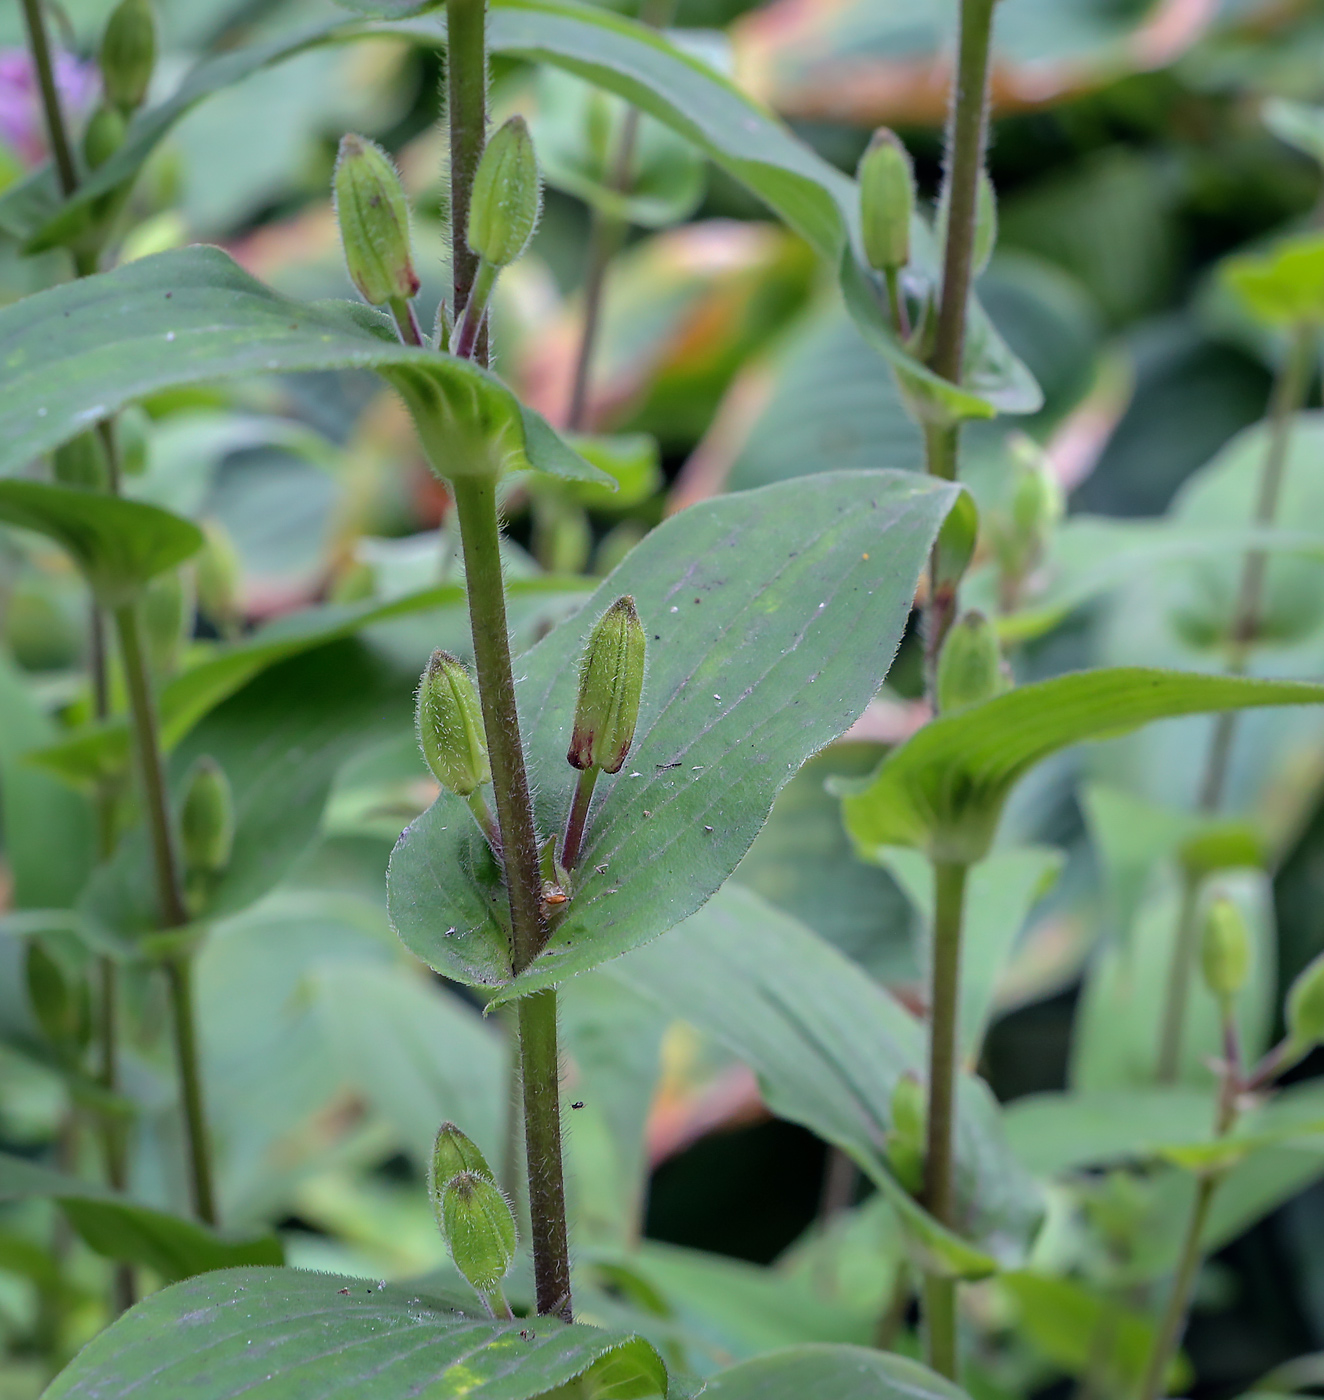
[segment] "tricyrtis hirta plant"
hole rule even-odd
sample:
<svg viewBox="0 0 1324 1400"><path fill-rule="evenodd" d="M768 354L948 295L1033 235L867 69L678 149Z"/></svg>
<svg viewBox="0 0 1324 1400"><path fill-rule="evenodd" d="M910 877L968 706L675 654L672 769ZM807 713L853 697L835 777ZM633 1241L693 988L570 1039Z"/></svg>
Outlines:
<svg viewBox="0 0 1324 1400"><path fill-rule="evenodd" d="M15 1395L619 1397L1029 1397L1071 1378L1085 1396L1154 1399L1191 1382L1186 1335L1208 1257L1321 1176L1324 952L1274 919L1316 902L1324 610L1317 382L1324 240L1300 227L1186 277L1250 387L1189 392L1258 404L1216 437L1148 400L1143 357L1124 367L1129 325L1157 312L1165 213L1145 141L1087 153L1056 188L1026 185L1039 148L1010 120L990 145L990 88L1013 104L1113 100L1087 54L1151 52L1133 16L1055 21L1029 68L993 0L965 0L917 84L872 81L917 40L875 5L768 7L731 30L752 98L665 2L626 15L565 0L361 0L305 29L241 5L199 20L155 0L118 0L86 34L39 0L21 0L30 126L0 151L0 850L0 1333L20 1372ZM1089 490L1138 478L1141 465L1187 454L1167 517L1144 521L1128 497L1091 516ZM255 131L320 153L295 190L261 181ZM1317 109L1269 104L1268 130L1324 162ZM1010 1012L1061 997L1050 1052L1017 1050ZM839 169L770 113L840 120ZM950 75L944 150L915 137L936 72ZM1278 1350L1237 1383L1278 1394L1310 1374Z"/></svg>

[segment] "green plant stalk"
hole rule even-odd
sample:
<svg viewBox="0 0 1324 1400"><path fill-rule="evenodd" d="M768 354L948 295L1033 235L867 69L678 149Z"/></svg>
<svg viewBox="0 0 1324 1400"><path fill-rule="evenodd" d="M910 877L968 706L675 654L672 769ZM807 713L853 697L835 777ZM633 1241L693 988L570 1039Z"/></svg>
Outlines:
<svg viewBox="0 0 1324 1400"><path fill-rule="evenodd" d="M460 523L476 669L501 839L512 929L512 969L517 973L529 965L540 951L545 935L541 903L541 871L513 681L501 564L495 478L485 476L456 478L451 487ZM532 1239L539 1313L571 1317L570 1282L561 1137L555 991L547 991L519 1001L520 1055Z"/></svg>
<svg viewBox="0 0 1324 1400"><path fill-rule="evenodd" d="M1294 416L1303 406L1313 369L1312 353L1314 336L1311 326L1304 324L1294 328L1286 357L1275 379L1269 410L1270 435L1260 479L1253 524L1270 527L1276 519L1291 439ZM1243 675L1260 627L1268 556L1263 549L1250 549L1244 558L1231 631L1231 650L1228 672ZM1222 804L1238 717L1236 710L1219 714L1209 748L1199 798L1200 810L1214 813Z"/></svg>
<svg viewBox="0 0 1324 1400"><path fill-rule="evenodd" d="M458 325L467 304L478 270L479 257L468 246L467 233L473 181L486 139L487 62L485 28L486 0L451 0L447 7L447 115L449 126L451 174L450 207L454 321Z"/></svg>
<svg viewBox="0 0 1324 1400"><path fill-rule="evenodd" d="M1314 334L1308 325L1294 329L1286 356L1275 379L1268 412L1269 438L1263 462L1252 524L1261 527L1272 526L1277 516L1295 416L1303 405L1312 374ZM1188 878L1185 886L1163 1008L1157 1078L1159 1083L1172 1083L1176 1078L1197 944L1194 901L1195 893ZM1233 616L1228 673L1244 675L1262 620L1263 595L1269 555L1263 549L1250 549L1244 557ZM1239 716L1237 711L1224 711L1215 721L1197 800L1200 811L1212 814L1222 806Z"/></svg>
<svg viewBox="0 0 1324 1400"><path fill-rule="evenodd" d="M1149 1355L1139 1393L1140 1400L1157 1400L1164 1394L1167 1375L1184 1333L1202 1257L1200 1245L1215 1195L1224 1173L1215 1169L1201 1176L1184 1235L1172 1288ZM1224 1138L1235 1125L1238 1116L1237 1094L1241 1086L1240 1054L1235 1023L1229 1006L1224 1012L1223 1034L1225 1050L1223 1075L1215 1137Z"/></svg>
<svg viewBox="0 0 1324 1400"><path fill-rule="evenodd" d="M22 0L23 10L30 52L37 75L43 110L54 165L62 193L66 198L74 193L78 182L77 170L56 84L49 42L41 9L42 0Z"/></svg>
<svg viewBox="0 0 1324 1400"><path fill-rule="evenodd" d="M485 322L489 303L499 270L495 265L480 259L466 305L456 330L453 353L463 358L474 358L480 333Z"/></svg>
<svg viewBox="0 0 1324 1400"><path fill-rule="evenodd" d="M585 309L565 425L571 431L584 431L588 425L588 392L593 356L601 320L601 309L607 270L622 244L628 226L627 221L594 208L591 213L584 291ZM609 188L623 196L631 187L634 156L638 135L639 111L631 107L622 126ZM668 24L674 14L676 0L642 0L639 13L640 22L654 28L661 28Z"/></svg>
<svg viewBox="0 0 1324 1400"><path fill-rule="evenodd" d="M988 92L994 0L961 0L957 62L946 145L945 193L948 211L941 290L930 367L949 382L961 383L967 315L973 277L979 175L983 167L988 127ZM937 588L936 545L930 569L930 597L923 617L928 696L936 709L936 657L958 608L956 591ZM947 480L957 480L960 424L924 424L926 468L931 475Z"/></svg>
<svg viewBox="0 0 1324 1400"><path fill-rule="evenodd" d="M954 1136L961 942L967 865L952 862L934 861L934 906L929 1023L929 1047L923 1205L937 1221L953 1230L956 1226L954 1163ZM956 1323L956 1282L932 1273L926 1277L923 1291L928 1365L953 1381L957 1376Z"/></svg>
<svg viewBox="0 0 1324 1400"><path fill-rule="evenodd" d="M161 922L164 929L182 928L189 920L181 885L161 749L156 711L136 608L131 603L116 608L114 615L125 675L148 828ZM171 1004L177 1065L189 1152L193 1207L201 1220L215 1224L216 1216L209 1142L202 1095L188 954L172 954L165 968Z"/></svg>

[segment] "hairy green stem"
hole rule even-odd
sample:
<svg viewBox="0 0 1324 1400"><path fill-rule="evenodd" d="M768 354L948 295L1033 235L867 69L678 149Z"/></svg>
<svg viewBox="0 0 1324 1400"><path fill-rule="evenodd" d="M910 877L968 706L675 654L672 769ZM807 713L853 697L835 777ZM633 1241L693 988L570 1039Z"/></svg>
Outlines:
<svg viewBox="0 0 1324 1400"><path fill-rule="evenodd" d="M1256 526L1271 527L1277 515L1296 412L1302 407L1312 374L1314 333L1307 324L1294 329L1285 359L1276 377L1268 411L1269 440L1261 472L1253 521ZM1268 556L1266 550L1253 548L1245 554L1231 628L1231 648L1228 669L1232 674L1243 674L1260 627ZM1200 810L1213 813L1222 805L1238 717L1237 711L1225 711L1217 717L1208 753L1199 796Z"/></svg>
<svg viewBox="0 0 1324 1400"><path fill-rule="evenodd" d="M78 184L77 170L56 83L50 47L42 12L42 0L21 0L31 56L36 71L46 127L54 165L62 194L67 197L73 194Z"/></svg>
<svg viewBox="0 0 1324 1400"><path fill-rule="evenodd" d="M578 861L590 808L593 793L600 770L595 766L580 771L568 819L562 850L561 861L566 870L573 870Z"/></svg>
<svg viewBox="0 0 1324 1400"><path fill-rule="evenodd" d="M961 944L967 865L935 860L926 1129L923 1204L936 1221L953 1230L956 1226L954 1163L954 1135ZM952 1280L929 1275L924 1291L929 1366L940 1374L956 1379L955 1329L956 1283Z"/></svg>
<svg viewBox="0 0 1324 1400"><path fill-rule="evenodd" d="M473 358L477 348L480 332L486 320L489 301L496 282L498 268L485 260L480 259L466 305L456 330L453 353L462 358Z"/></svg>
<svg viewBox="0 0 1324 1400"><path fill-rule="evenodd" d="M456 478L451 484L461 528L476 671L494 787L511 919L513 971L523 971L539 953L546 933L541 906L541 871L513 682L501 562L495 479L483 476ZM520 1050L530 1211L539 1313L570 1317L570 1282L561 1141L555 991L546 991L519 1001Z"/></svg>
<svg viewBox="0 0 1324 1400"><path fill-rule="evenodd" d="M469 299L480 261L469 247L467 233L473 180L485 144L486 134L487 61L485 29L486 0L451 0L447 7L447 115L449 126L451 173L450 208L453 286L453 314L457 326Z"/></svg>
<svg viewBox="0 0 1324 1400"><path fill-rule="evenodd" d="M943 252L943 280L930 367L952 383L960 383L966 326L966 314L973 278L979 176L983 167L988 127L988 93L992 23L995 0L961 0L957 63L946 145L945 199L948 213L946 241Z"/></svg>
<svg viewBox="0 0 1324 1400"><path fill-rule="evenodd" d="M538 1313L573 1321L562 1151L559 1056L557 1033L557 995L553 988L524 997L518 1002L530 1216L533 1235L534 1270Z"/></svg>
<svg viewBox="0 0 1324 1400"><path fill-rule="evenodd" d="M159 733L159 727L137 612L132 603L117 607L114 615L126 681L162 927L168 930L182 927L190 921L182 890ZM175 954L165 967L170 996L178 1073L188 1144L192 1201L198 1217L211 1224L216 1220L210 1151L203 1104L188 954Z"/></svg>

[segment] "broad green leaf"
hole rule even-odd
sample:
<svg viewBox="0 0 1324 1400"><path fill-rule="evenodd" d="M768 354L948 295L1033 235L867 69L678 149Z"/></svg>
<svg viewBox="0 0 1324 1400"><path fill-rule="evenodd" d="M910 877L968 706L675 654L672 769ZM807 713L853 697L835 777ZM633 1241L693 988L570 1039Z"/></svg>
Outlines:
<svg viewBox="0 0 1324 1400"><path fill-rule="evenodd" d="M1142 1378L1153 1340L1155 1320L1090 1290L1073 1280L1020 1270L1000 1277L998 1285L1018 1303L1018 1322L1033 1346L1051 1361L1073 1375L1096 1374L1100 1364L1100 1337L1108 1338L1108 1350L1101 1371L1122 1393L1130 1393ZM1188 1383L1191 1378L1190 1364L1181 1356L1173 1360L1169 1375L1170 1389Z"/></svg>
<svg viewBox="0 0 1324 1400"><path fill-rule="evenodd" d="M84 800L26 764L22 756L33 747L49 742L58 731L54 722L41 709L27 679L6 655L0 655L0 823L3 827L5 859L13 884L11 902L18 908L72 905L94 862L93 814Z"/></svg>
<svg viewBox="0 0 1324 1400"><path fill-rule="evenodd" d="M1151 1162L1168 1146L1209 1141L1216 1113L1212 1087L1152 1086L1119 1090L1049 1092L1022 1097L1006 1107L1004 1117L1008 1141L1023 1165L1040 1176L1053 1176L1069 1170L1126 1161Z"/></svg>
<svg viewBox="0 0 1324 1400"><path fill-rule="evenodd" d="M1039 761L1074 743L1122 734L1157 719L1221 710L1324 702L1324 686L1126 667L1071 674L1021 687L952 716L938 718L889 755L872 778L850 788L838 783L847 828L866 859L886 846L915 846L937 860L974 864L988 853L1005 800L1018 780Z"/></svg>
<svg viewBox="0 0 1324 1400"><path fill-rule="evenodd" d="M431 9L437 9L444 6L445 0L336 0L344 7L363 15L375 18L396 19L413 16Z"/></svg>
<svg viewBox="0 0 1324 1400"><path fill-rule="evenodd" d="M458 452L468 461L475 441L471 425L479 419L490 428L486 449L505 470L531 469L611 485L611 480L569 449L541 417L523 406L494 375L456 357L400 344L382 317L348 301L301 304L282 297L248 275L220 249L196 246L150 257L30 296L0 311L0 334L6 374L0 389L0 475L13 474L31 460L135 400L163 390L234 376L319 369L369 368L380 371L412 407L425 413L421 430L433 459L443 470ZM427 430L440 421L451 425L448 433Z"/></svg>
<svg viewBox="0 0 1324 1400"><path fill-rule="evenodd" d="M858 718L887 670L910 608L914 586L952 492L908 473L833 474L706 502L669 519L637 547L576 615L520 659L518 687L540 828L546 834L563 830L576 775L566 760L585 632L614 598L633 595L647 633L648 677L632 752L620 773L600 779L570 907L537 960L495 1002L556 983L653 938L696 910L728 877L761 827L777 792L809 757ZM392 919L405 944L434 968L464 982L500 986L511 979L497 871L463 801L445 792L403 835L392 859L389 883Z"/></svg>
<svg viewBox="0 0 1324 1400"><path fill-rule="evenodd" d="M661 1400L666 1394L666 1374L654 1350L639 1339L543 1318L493 1323L476 1306L458 1312L455 1299L357 1278L274 1269L235 1269L188 1281L152 1295L92 1340L47 1390L47 1400L91 1400L115 1389L161 1400L187 1394L194 1400L309 1400L405 1400L409 1396L464 1397L468 1400L528 1400L551 1395L600 1366L615 1377L620 1389L595 1393Z"/></svg>
<svg viewBox="0 0 1324 1400"><path fill-rule="evenodd" d="M345 1080L388 1119L418 1169L426 1174L438 1125L448 1120L459 1124L494 1164L500 1161L506 1112L508 1050L499 1027L483 1021L478 1012L452 992L421 982L415 970L337 963L317 969L312 976L312 996L325 1036Z"/></svg>
<svg viewBox="0 0 1324 1400"><path fill-rule="evenodd" d="M1277 244L1266 255L1245 254L1228 259L1222 266L1222 278L1254 316L1268 323L1280 325L1324 320L1324 237L1308 233Z"/></svg>
<svg viewBox="0 0 1324 1400"><path fill-rule="evenodd" d="M102 1256L147 1266L169 1282L240 1265L280 1264L284 1256L277 1237L268 1234L230 1241L202 1224L138 1203L116 1193L7 1154L0 1154L0 1202L36 1199L54 1199L87 1245Z"/></svg>
<svg viewBox="0 0 1324 1400"><path fill-rule="evenodd" d="M1037 1193L1006 1147L994 1101L982 1081L964 1076L959 1087L956 1139L958 1201L964 1239L958 1240L927 1217L894 1180L886 1162L892 1093L898 1078L907 1072L922 1073L926 1053L923 1027L867 974L798 923L734 884L665 938L611 966L608 973L725 1044L758 1073L768 1105L780 1115L804 1124L851 1155L887 1193L921 1251L952 1271L975 1277L1020 1258L1039 1219Z"/></svg>
<svg viewBox="0 0 1324 1400"><path fill-rule="evenodd" d="M116 608L129 601L148 580L190 558L203 544L202 534L192 523L157 507L102 494L34 481L0 480L0 522L40 533L64 547L82 571L103 607Z"/></svg>
<svg viewBox="0 0 1324 1400"><path fill-rule="evenodd" d="M705 1400L805 1400L812 1396L814 1400L963 1400L965 1392L920 1364L905 1357L857 1346L809 1344L773 1352L735 1366L711 1378L702 1392Z"/></svg>
<svg viewBox="0 0 1324 1400"><path fill-rule="evenodd" d="M1062 851L1030 846L996 853L971 872L967 889L958 1020L958 1044L968 1063L977 1063L996 1005L999 978L1010 960L1029 913L1055 881L1065 859ZM927 930L932 926L933 880L931 864L916 852L895 847L883 854L881 863L890 870L922 916Z"/></svg>

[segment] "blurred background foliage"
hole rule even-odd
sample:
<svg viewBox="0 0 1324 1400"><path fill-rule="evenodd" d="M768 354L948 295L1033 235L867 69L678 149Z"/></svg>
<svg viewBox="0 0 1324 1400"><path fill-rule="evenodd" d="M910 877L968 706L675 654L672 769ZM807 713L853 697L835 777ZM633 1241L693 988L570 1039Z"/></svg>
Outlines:
<svg viewBox="0 0 1324 1400"><path fill-rule="evenodd" d="M990 169L999 194L999 245L978 292L1001 331L1045 387L1041 413L968 430L968 478L989 519L1006 507L1012 429L1041 443L1069 501L1060 549L1067 600L1017 640L1014 668L1022 680L1102 662L1216 667L1204 637L1236 565L1125 555L1150 516L1203 525L1241 522L1277 347L1231 303L1213 273L1220 260L1321 221L1320 163L1265 126L1267 99L1324 102L1324 7L1315 0L1001 0ZM291 863L259 904L217 922L199 966L203 1045L228 1223L279 1229L290 1263L384 1277L411 1277L446 1262L419 1181L437 1120L455 1117L490 1151L505 1137L505 1048L498 1024L418 969L389 934L382 872L395 836L432 798L409 728L409 682L435 644L466 648L461 610L376 622L360 641L292 656L218 710L184 746L238 766L257 731L313 747L327 800L290 839ZM811 251L680 139L645 120L625 246L610 270L589 401L590 426L616 435L617 496L515 480L507 493L511 576L601 574L668 511L713 494L836 468L920 467L921 444L883 362L864 345ZM867 1340L902 1254L894 1220L861 1187L808 1131L769 1116L753 1075L703 1032L673 1021L601 973L570 985L565 1000L574 1178L586 1317L631 1305L703 1368L792 1340ZM238 573L200 574L163 625L159 675L296 609L389 600L454 577L453 521L399 405L370 376L346 373L270 379L159 397L120 422L132 494L200 519ZM1122 940L1161 949L1175 897L1166 843L1145 814L1189 806L1209 721L1174 722L1047 765L1015 797L1008 839L1061 849L1060 877L995 880L990 899L1018 936L998 984L982 1066L1003 1101L1067 1086L1124 1087L1136 1012L1108 970ZM118 258L211 240L275 288L302 298L350 296L327 190L339 134L363 130L396 155L412 200L425 300L446 286L438 54L387 39L312 49L207 100L180 122L137 183ZM938 184L950 6L926 0L681 0L676 37L780 113L820 154L849 171L878 123L901 131L929 198ZM11 533L0 544L0 769L5 777L1 908L63 905L89 859L50 774L20 760L84 703L82 589L62 555ZM898 873L856 862L823 778L864 772L916 723L920 671L913 637L862 723L791 782L736 877L912 1000L919 985L918 914ZM579 334L590 204L607 196L593 122L620 118L576 80L502 59L493 74L493 113L529 115L550 186L533 253L500 281L498 368L545 415L564 421ZM1225 1246L1204 1272L1187 1349L1200 1396L1238 1393L1287 1357L1324 1348L1324 1156L1285 1148L1254 1199L1231 1206ZM1231 791L1268 834L1266 869L1238 875L1260 935L1260 1042L1286 982L1324 943L1324 732L1317 717L1268 711L1242 720ZM103 1262L36 1200L0 1207L0 1397L35 1395L46 1348L68 1350L100 1323ZM982 1332L975 1395L1058 1393L1086 1370L1095 1297L1022 1274L972 1290ZM79 1145L60 1135L73 1094L24 998L20 938L0 937L0 1146L75 1166ZM339 14L327 0L161 0L160 97L198 59ZM137 1195L179 1205L178 1139L157 984L128 976L134 1033L127 1091L140 1103ZM1275 560L1269 574L1278 639L1263 660L1273 673L1318 676L1324 662L1324 572L1318 562ZM15 5L0 13L0 187L19 179L43 152ZM1285 518L1324 520L1324 419L1310 415L1295 438ZM8 301L64 276L59 253L28 257L0 238L0 296ZM61 47L85 60L109 8L108 0L61 0ZM529 642L579 596L566 586L518 600L516 630ZM1158 1170L1112 1207L1162 1219L1176 1187ZM647 1174L646 1242L621 1266ZM50 818L60 853L38 857L32 812ZM1102 553L1075 525L1116 524Z"/></svg>

